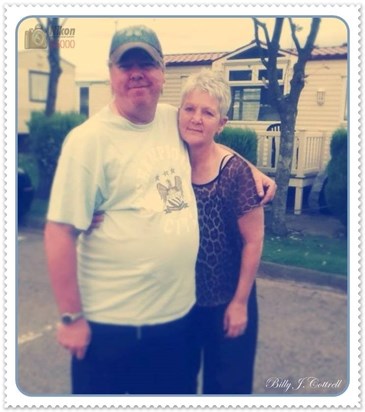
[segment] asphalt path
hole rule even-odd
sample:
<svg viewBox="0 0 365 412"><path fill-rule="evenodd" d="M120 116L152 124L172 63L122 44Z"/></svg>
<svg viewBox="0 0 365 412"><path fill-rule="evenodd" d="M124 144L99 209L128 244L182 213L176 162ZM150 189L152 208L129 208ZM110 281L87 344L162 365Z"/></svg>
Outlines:
<svg viewBox="0 0 365 412"><path fill-rule="evenodd" d="M339 394L345 390L348 383L348 337L347 294L343 291L313 284L281 279L258 277L259 311L260 315L259 340L255 372L254 394L304 395ZM20 229L18 239L17 292L17 330L16 365L17 385L21 392L30 396L50 396L68 394L70 390L69 375L69 355L55 342L55 329L58 318L57 311L50 288L45 263L42 233L36 230Z"/></svg>

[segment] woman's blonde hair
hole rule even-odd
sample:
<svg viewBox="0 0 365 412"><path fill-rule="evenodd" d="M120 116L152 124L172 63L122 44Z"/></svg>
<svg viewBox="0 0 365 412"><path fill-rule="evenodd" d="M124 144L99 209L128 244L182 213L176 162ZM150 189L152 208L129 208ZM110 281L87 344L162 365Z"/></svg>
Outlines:
<svg viewBox="0 0 365 412"><path fill-rule="evenodd" d="M230 89L224 77L222 72L210 70L211 69L202 69L202 70L189 76L182 90L181 97L181 103L183 102L187 94L197 89L206 92L211 96L216 98L219 104L219 109L221 117L225 117L229 109L231 102L231 96Z"/></svg>

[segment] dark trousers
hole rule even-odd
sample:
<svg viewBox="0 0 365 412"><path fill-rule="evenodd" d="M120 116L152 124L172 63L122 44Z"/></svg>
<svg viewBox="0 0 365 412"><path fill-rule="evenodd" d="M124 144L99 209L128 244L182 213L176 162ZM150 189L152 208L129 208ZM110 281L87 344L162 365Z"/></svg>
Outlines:
<svg viewBox="0 0 365 412"><path fill-rule="evenodd" d="M256 286L254 286L250 295L248 307L248 324L244 334L236 338L228 338L224 336L223 323L223 318L227 305L222 305L214 307L207 307L195 306L193 313L195 329L194 336L196 340L192 354L192 359L191 363L193 376L195 380L199 371L202 358L203 370L203 394L252 394L254 371L254 365L256 352L258 329L258 310L257 303Z"/></svg>
<svg viewBox="0 0 365 412"><path fill-rule="evenodd" d="M92 339L85 357L83 360L72 359L72 394L185 394L190 392L193 385L189 380L188 356L190 348L191 326L191 313L182 319L164 324L159 325L138 327L107 325L90 322L92 333Z"/></svg>

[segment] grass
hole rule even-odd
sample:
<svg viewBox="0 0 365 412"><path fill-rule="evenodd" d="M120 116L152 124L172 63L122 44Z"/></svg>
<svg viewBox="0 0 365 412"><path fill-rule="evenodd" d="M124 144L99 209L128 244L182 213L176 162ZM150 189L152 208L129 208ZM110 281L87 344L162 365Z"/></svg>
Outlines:
<svg viewBox="0 0 365 412"><path fill-rule="evenodd" d="M263 261L305 268L319 271L347 276L347 238L333 238L322 236L317 236L297 234L292 234L287 237L280 237L270 234L266 234L262 259Z"/></svg>

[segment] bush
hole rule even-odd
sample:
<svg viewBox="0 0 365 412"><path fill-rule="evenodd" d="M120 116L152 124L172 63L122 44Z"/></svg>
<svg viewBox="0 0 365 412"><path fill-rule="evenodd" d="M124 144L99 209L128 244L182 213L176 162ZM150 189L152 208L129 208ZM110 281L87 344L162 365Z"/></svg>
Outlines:
<svg viewBox="0 0 365 412"><path fill-rule="evenodd" d="M25 153L18 153L18 168L20 168L24 170L30 177L33 186L35 190L37 190L39 183L39 173L37 161L34 156L33 154Z"/></svg>
<svg viewBox="0 0 365 412"><path fill-rule="evenodd" d="M28 123L31 145L39 167L39 177L38 196L42 198L48 198L50 191L57 163L63 142L69 131L84 121L86 117L74 112L68 113L55 113L51 116L47 117L43 112L33 112Z"/></svg>
<svg viewBox="0 0 365 412"><path fill-rule="evenodd" d="M257 161L257 135L255 131L251 129L245 128L246 129L235 127L225 127L221 133L216 136L216 142L225 145L229 147L238 153L253 164L256 165Z"/></svg>
<svg viewBox="0 0 365 412"><path fill-rule="evenodd" d="M328 206L333 215L339 219L347 227L347 130L342 128L336 130L332 135L330 147L331 158L327 166L328 180L325 189L325 195Z"/></svg>

